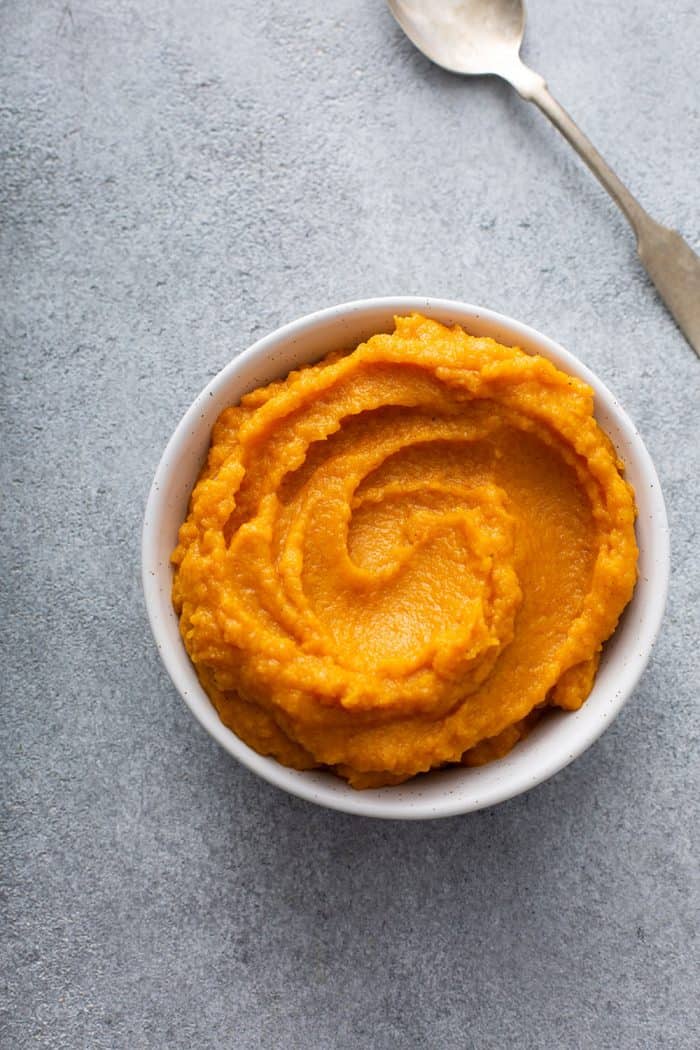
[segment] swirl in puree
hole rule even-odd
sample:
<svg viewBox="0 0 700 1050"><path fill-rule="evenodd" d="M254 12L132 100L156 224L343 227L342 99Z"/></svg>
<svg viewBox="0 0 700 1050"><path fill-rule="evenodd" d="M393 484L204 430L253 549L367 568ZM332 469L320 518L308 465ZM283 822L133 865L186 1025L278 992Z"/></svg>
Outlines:
<svg viewBox="0 0 700 1050"><path fill-rule="evenodd" d="M397 318L394 334L377 334L348 355L336 354L251 393L221 414L175 550L173 598L187 652L222 721L255 750L298 769L329 768L358 788L393 784L447 763L480 764L505 754L549 707L577 709L592 689L601 648L633 593L637 558L634 496L612 444L593 418L593 392L543 358L414 315Z"/></svg>

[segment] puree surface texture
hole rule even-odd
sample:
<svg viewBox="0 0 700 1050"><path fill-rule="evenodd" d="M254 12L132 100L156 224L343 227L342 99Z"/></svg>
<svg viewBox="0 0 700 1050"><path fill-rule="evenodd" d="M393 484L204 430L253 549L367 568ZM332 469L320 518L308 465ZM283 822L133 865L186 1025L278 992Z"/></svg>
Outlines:
<svg viewBox="0 0 700 1050"><path fill-rule="evenodd" d="M392 784L448 763L479 764L504 755L549 707L578 709L591 690L602 645L613 631L635 585L637 556L634 497L612 445L593 417L593 393L587 385L538 357L415 315L396 319L394 334L377 334L348 355L335 354L248 395L221 415L175 551L173 598L186 648L223 722L253 748L295 768L329 767L358 788Z"/></svg>

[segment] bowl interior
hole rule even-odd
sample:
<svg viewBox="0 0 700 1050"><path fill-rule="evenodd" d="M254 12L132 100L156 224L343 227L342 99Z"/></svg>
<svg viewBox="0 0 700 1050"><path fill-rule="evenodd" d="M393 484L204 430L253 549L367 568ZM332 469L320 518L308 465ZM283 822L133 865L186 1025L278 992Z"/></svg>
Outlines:
<svg viewBox="0 0 700 1050"><path fill-rule="evenodd" d="M652 462L634 426L604 385L567 351L530 328L490 311L445 300L402 297L357 302L324 310L279 329L237 357L212 380L184 416L164 452L149 496L143 534L143 578L147 609L158 648L175 685L198 720L222 746L265 779L305 799L348 812L388 818L417 819L466 812L503 801L543 781L584 751L605 730L628 697L644 669L661 621L666 596L669 563L668 530L662 494ZM397 787L357 792L329 773L294 771L254 752L222 724L198 681L182 642L170 597L172 575L169 558L188 507L189 497L208 450L212 426L221 411L249 391L338 349L350 349L376 332L392 331L394 315L416 311L447 324L459 323L473 335L489 335L502 342L545 355L565 371L583 378L596 392L596 418L613 441L626 465L626 475L635 488L638 509L637 538L640 550L639 577L635 593L613 637L606 644L593 691L581 709L575 713L554 712L505 758L476 769L452 768L422 776Z"/></svg>

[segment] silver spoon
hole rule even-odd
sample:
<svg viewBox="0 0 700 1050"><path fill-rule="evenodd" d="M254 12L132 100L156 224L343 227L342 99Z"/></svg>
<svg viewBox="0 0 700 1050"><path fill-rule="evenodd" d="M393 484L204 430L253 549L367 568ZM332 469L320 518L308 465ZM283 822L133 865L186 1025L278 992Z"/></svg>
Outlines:
<svg viewBox="0 0 700 1050"><path fill-rule="evenodd" d="M700 260L679 233L654 221L624 185L568 114L551 95L542 77L524 65L519 54L525 26L525 10L523 0L387 0L391 12L416 47L435 63L453 72L472 75L495 74L506 80L526 99L535 103L571 144L621 209L635 232L639 256L661 297L691 346L700 357Z"/></svg>

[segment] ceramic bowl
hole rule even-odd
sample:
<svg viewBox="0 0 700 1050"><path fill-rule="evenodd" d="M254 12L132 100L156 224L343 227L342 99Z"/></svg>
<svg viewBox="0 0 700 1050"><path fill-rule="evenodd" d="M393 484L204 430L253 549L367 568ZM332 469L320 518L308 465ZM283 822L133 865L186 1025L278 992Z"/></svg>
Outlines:
<svg viewBox="0 0 700 1050"><path fill-rule="evenodd" d="M561 770L589 747L611 723L633 691L645 667L662 620L669 574L669 543L666 511L656 471L637 429L604 384L572 354L528 326L492 311L454 301L415 297L395 297L357 301L325 309L285 325L238 355L211 380L180 421L159 463L148 500L143 531L142 564L146 605L156 643L172 681L197 720L230 754L267 781L296 796L333 809L379 818L422 819L462 814L499 803L532 788ZM416 311L449 325L457 323L474 336L486 335L550 359L557 367L586 381L595 391L596 418L613 441L626 466L626 475L635 488L638 511L639 578L634 595L613 637L606 643L593 691L579 712L553 712L504 758L479 768L456 767L428 773L396 787L357 791L328 772L297 772L255 752L223 725L197 678L181 639L170 596L172 575L169 558L195 482L208 450L212 427L219 413L247 392L337 349L350 349L376 332L393 331L393 317Z"/></svg>

